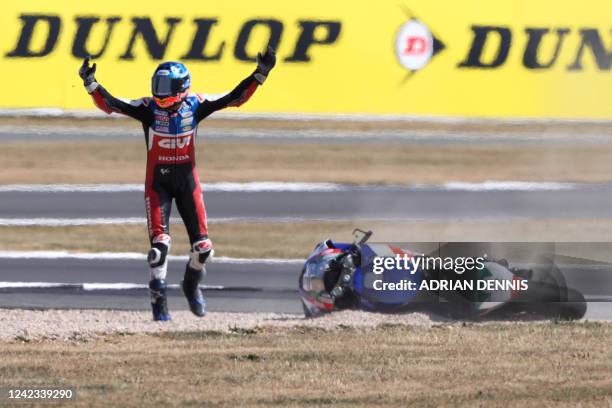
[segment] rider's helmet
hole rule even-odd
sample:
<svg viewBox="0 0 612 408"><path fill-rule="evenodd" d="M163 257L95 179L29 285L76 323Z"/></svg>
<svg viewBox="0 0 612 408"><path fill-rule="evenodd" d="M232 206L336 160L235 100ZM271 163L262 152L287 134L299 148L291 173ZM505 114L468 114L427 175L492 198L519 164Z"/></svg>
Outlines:
<svg viewBox="0 0 612 408"><path fill-rule="evenodd" d="M159 64L152 77L152 93L155 103L162 108L167 109L177 105L184 100L188 94L191 83L191 74L183 63L170 61Z"/></svg>
<svg viewBox="0 0 612 408"><path fill-rule="evenodd" d="M335 297L331 294L340 277L342 270L342 259L346 256L346 252L334 247L330 245L330 241L319 243L307 260L302 272L299 284L300 294L306 316L316 316L334 311Z"/></svg>

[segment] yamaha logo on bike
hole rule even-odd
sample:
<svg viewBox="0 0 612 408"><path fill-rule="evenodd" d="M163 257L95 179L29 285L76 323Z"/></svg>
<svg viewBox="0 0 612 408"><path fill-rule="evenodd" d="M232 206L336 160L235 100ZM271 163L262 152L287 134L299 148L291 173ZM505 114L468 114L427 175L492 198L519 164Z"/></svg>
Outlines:
<svg viewBox="0 0 612 408"><path fill-rule="evenodd" d="M444 49L444 44L432 34L431 30L422 22L412 17L410 20L402 25L396 37L395 46L395 50L398 61L403 67L413 73L422 69L429 63L434 56Z"/></svg>

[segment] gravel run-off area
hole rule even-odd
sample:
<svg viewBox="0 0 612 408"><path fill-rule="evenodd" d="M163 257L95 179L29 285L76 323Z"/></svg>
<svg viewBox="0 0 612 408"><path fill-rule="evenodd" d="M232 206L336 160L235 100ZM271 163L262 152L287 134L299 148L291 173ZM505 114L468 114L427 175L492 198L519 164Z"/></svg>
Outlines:
<svg viewBox="0 0 612 408"><path fill-rule="evenodd" d="M426 314L416 313L400 315L385 315L354 311L346 311L314 319L305 319L302 315L270 313L227 313L215 312L207 314L204 318L197 318L187 311L177 311L172 314L173 321L167 322L152 322L150 312L140 311L88 310L42 310L0 309L0 341L72 340L77 341L87 341L108 335L192 331L230 333L259 328L281 328L304 327L331 329L339 327L372 328L384 325L400 325L428 327L435 323Z"/></svg>

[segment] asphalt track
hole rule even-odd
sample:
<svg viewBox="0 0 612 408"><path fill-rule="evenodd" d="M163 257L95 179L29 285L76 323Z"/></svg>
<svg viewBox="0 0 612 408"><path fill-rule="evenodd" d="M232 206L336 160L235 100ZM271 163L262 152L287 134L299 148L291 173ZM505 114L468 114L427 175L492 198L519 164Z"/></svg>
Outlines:
<svg viewBox="0 0 612 408"><path fill-rule="evenodd" d="M87 308L145 310L150 308L146 288L132 289L83 290L81 283L88 282L117 284L126 283L144 284L148 279L147 267L143 260L32 259L20 259L0 258L0 267L2 284L28 282L62 283L61 287L40 287L6 288L0 289L0 307L51 308L69 309L74 308ZM300 262L289 262L284 264L258 263L213 263L208 265L208 273L204 282L208 307L210 311L302 313L296 288L301 266ZM559 268L565 276L568 286L583 293L589 302L585 318L612 320L612 264L558 263ZM182 278L184 262L176 260L169 263L168 283L176 286ZM170 290L169 302L171 310L186 310L186 302L178 289Z"/></svg>
<svg viewBox="0 0 612 408"><path fill-rule="evenodd" d="M146 309L150 308L146 289L131 289L95 291L84 291L78 288L81 283L127 283L146 284L149 278L146 260L97 260L75 259L5 259L0 259L1 282L36 282L74 284L74 288L64 284L62 288L46 288L0 289L0 307L61 308ZM222 286L223 290L212 289L204 291L207 299L209 310L216 311L301 313L301 307L297 293L297 283L301 265L296 263L290 264L254 264L210 263L204 283L207 287ZM185 266L184 261L169 261L167 281L170 285L179 284L182 279ZM186 303L179 289L169 290L170 309L186 309Z"/></svg>
<svg viewBox="0 0 612 408"><path fill-rule="evenodd" d="M531 191L511 189L482 191L470 189L453 189L421 187L349 187L328 191L204 191L210 219L256 219L266 221L286 219L385 219L493 217L612 217L612 185L577 185ZM56 282L75 285L58 288L16 288L0 290L0 307L149 309L146 288L125 290L81 290L79 283L147 283L148 272L144 261L131 260L33 259L0 259L0 282ZM296 290L300 264L260 264L212 263L204 285L223 286L224 290L210 289L205 291L210 311L215 311L301 313L301 307ZM50 218L65 220L99 218L143 218L143 193L138 191L66 191L62 192L0 191L0 220ZM592 319L612 319L612 293L607 293L612 286L610 269L592 270L588 280L570 270L569 281L591 300L586 317ZM169 284L178 284L182 276L183 262L172 261L169 270ZM169 297L170 307L174 310L186 309L186 303L178 289L172 289Z"/></svg>
<svg viewBox="0 0 612 408"><path fill-rule="evenodd" d="M345 188L339 191L203 191L210 220L229 218L258 219L273 221L285 219L324 220L368 219L435 219L536 217L540 218L553 217L612 217L612 184L586 185L577 184L567 189L530 191L514 190L475 191L458 189L420 188L396 188L366 187ZM0 196L0 219L25 218L113 218L143 217L144 208L143 193L130 191L112 192L29 192L1 191Z"/></svg>
<svg viewBox="0 0 612 408"><path fill-rule="evenodd" d="M532 191L517 190L473 191L468 189L412 188L355 188L338 191L272 191L249 192L205 191L205 198L210 219L256 219L267 221L287 219L321 220L366 219L420 219L543 217L612 217L612 185L577 185L569 189ZM0 282L55 282L69 284L59 288L0 289L0 307L61 308L91 308L145 310L150 308L146 289L85 291L79 288L83 282L106 283L147 283L148 273L145 262L135 260L27 259L0 259ZM275 265L262 263L250 265L211 263L204 285L223 286L224 290L213 289L205 290L209 311L260 311L302 313L296 290L300 264ZM0 220L46 218L71 219L144 217L142 192L0 192ZM208 131L204 127L200 134L211 139L257 139L282 143L331 141L337 143L372 142L446 143L450 142L473 143L521 143L580 144L586 141L573 135L542 135L526 133L509 138L505 135L462 135L450 132L355 132L345 135L331 135L326 131L305 132L269 131L254 135L252 129L247 132ZM568 280L570 286L582 291L590 301L586 318L612 320L612 297L607 292L611 285L608 268L595 266L590 269L569 267ZM10 126L0 128L0 141L29 140L74 140L143 138L137 126L129 131L121 130L100 132L76 128L59 131L41 128L37 131ZM171 261L167 281L175 286L182 278L183 261ZM185 301L178 290L172 289L169 296L170 308L174 310L186 310ZM588 143L609 143L609 135L589 135Z"/></svg>

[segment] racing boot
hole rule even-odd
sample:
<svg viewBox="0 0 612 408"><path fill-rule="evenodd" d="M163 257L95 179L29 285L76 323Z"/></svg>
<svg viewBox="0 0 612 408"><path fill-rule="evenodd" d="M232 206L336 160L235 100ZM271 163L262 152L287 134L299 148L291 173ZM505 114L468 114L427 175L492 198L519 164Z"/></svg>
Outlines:
<svg viewBox="0 0 612 408"><path fill-rule="evenodd" d="M205 300L199 286L199 284L205 274L205 269L197 270L192 268L187 264L183 282L182 283L182 289L188 301L191 312L197 316L202 317L206 314L205 307Z"/></svg>
<svg viewBox="0 0 612 408"><path fill-rule="evenodd" d="M168 321L172 319L168 311L167 301L166 290L167 289L165 280L161 279L152 279L149 283L150 294L151 298L151 303L154 321Z"/></svg>

